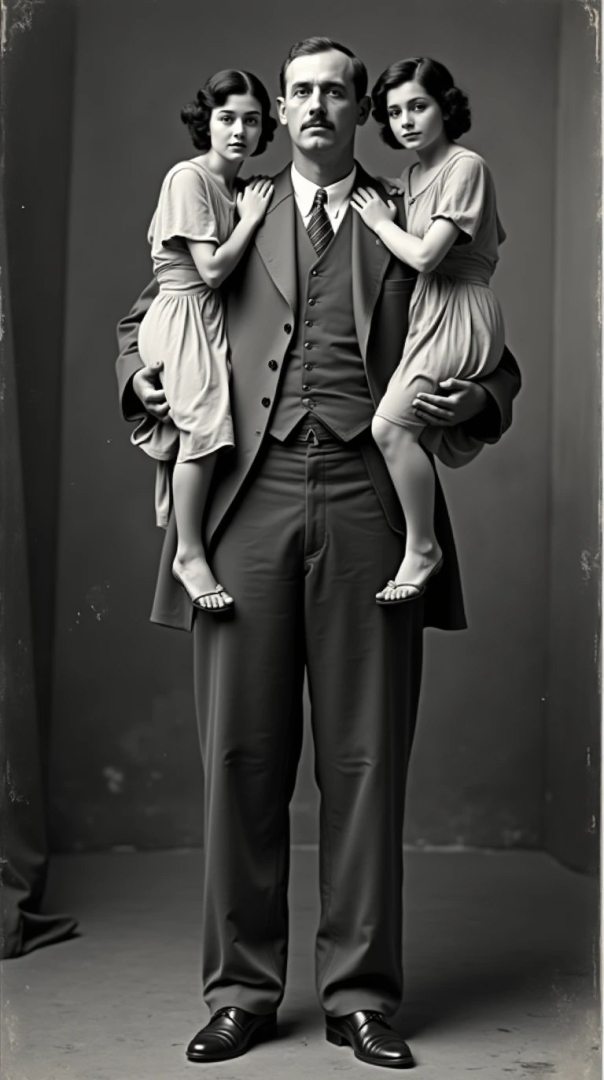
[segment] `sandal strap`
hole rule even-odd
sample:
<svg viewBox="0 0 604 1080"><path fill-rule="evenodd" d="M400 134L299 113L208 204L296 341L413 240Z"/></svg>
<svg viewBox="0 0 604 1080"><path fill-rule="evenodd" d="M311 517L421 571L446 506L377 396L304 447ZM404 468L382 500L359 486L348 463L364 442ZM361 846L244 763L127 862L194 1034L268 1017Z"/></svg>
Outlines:
<svg viewBox="0 0 604 1080"><path fill-rule="evenodd" d="M412 583L403 582L399 583L392 580L387 582L385 588L391 588L395 589L402 588L409 588L413 589L417 591L421 591L422 586L418 586Z"/></svg>
<svg viewBox="0 0 604 1080"><path fill-rule="evenodd" d="M208 597L224 592L224 589L222 585L218 584L214 589L207 592L202 593L195 597L193 603L195 603L199 600Z"/></svg>

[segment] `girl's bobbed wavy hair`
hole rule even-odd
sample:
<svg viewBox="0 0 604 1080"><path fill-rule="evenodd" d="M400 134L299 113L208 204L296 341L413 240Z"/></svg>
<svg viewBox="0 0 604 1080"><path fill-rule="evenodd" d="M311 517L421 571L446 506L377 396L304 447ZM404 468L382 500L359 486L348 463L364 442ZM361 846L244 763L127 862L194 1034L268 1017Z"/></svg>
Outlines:
<svg viewBox="0 0 604 1080"><path fill-rule="evenodd" d="M434 98L441 109L445 131L448 138L453 142L471 128L471 114L468 97L455 83L449 70L441 63L428 57L417 57L399 61L389 66L379 77L372 91L372 115L380 127L380 134L385 143L396 150L403 148L396 139L390 127L387 109L387 99L388 91L410 81L417 81L430 97Z"/></svg>
<svg viewBox="0 0 604 1080"><path fill-rule="evenodd" d="M210 124L211 111L224 105L230 95L251 94L258 102L261 108L261 132L258 145L252 156L256 156L262 153L273 138L277 123L270 114L271 104L269 96L262 82L250 72L232 69L227 69L213 74L198 91L194 101L185 105L181 111L181 119L188 128L194 146L203 153L211 149Z"/></svg>

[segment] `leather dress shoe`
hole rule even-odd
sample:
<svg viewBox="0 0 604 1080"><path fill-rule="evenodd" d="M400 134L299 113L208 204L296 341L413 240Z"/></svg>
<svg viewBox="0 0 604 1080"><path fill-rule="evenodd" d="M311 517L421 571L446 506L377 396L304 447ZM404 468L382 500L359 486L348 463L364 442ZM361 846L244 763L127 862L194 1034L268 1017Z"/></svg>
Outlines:
<svg viewBox="0 0 604 1080"><path fill-rule="evenodd" d="M366 1063L383 1067L400 1068L408 1068L414 1066L414 1060L408 1046L401 1036L391 1028L383 1014L375 1011L360 1010L342 1017L326 1017L326 1035L327 1041L337 1046L350 1045L358 1059Z"/></svg>
<svg viewBox="0 0 604 1080"><path fill-rule="evenodd" d="M273 1036L276 1031L276 1013L260 1015L249 1012L238 1007L224 1007L215 1012L207 1025L196 1034L187 1047L186 1054L189 1061L202 1063L207 1062L215 1062L230 1059L244 1054L256 1041Z"/></svg>

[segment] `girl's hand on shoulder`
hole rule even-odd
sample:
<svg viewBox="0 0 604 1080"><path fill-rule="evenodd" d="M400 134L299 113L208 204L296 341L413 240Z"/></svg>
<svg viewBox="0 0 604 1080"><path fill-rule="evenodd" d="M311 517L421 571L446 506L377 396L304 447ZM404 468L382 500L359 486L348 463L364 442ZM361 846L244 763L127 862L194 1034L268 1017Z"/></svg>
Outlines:
<svg viewBox="0 0 604 1080"><path fill-rule="evenodd" d="M237 194L236 201L237 210L240 220L256 226L263 220L273 195L274 185L271 180L265 177L253 177L242 191Z"/></svg>
<svg viewBox="0 0 604 1080"><path fill-rule="evenodd" d="M394 221L396 214L396 208L390 199L386 204L373 189L358 188L351 196L351 204L367 226L375 231L379 225L387 221Z"/></svg>
<svg viewBox="0 0 604 1080"><path fill-rule="evenodd" d="M405 191L401 179L398 177L392 177L380 176L378 179L389 195L399 196L404 195Z"/></svg>

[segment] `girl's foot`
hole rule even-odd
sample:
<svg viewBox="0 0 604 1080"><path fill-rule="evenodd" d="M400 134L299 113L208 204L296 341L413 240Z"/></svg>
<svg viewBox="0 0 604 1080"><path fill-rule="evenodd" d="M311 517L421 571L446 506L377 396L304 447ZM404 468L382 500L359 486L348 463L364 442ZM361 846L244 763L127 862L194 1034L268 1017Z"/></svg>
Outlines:
<svg viewBox="0 0 604 1080"><path fill-rule="evenodd" d="M442 550L437 544L425 552L407 551L394 579L388 582L384 588L376 594L376 601L382 604L397 603L416 599L422 595L430 578L439 572L443 564Z"/></svg>
<svg viewBox="0 0 604 1080"><path fill-rule="evenodd" d="M213 611L225 611L233 606L234 602L232 597L217 582L206 560L198 555L189 559L175 558L172 567L173 576L182 585L194 606L200 610Z"/></svg>

